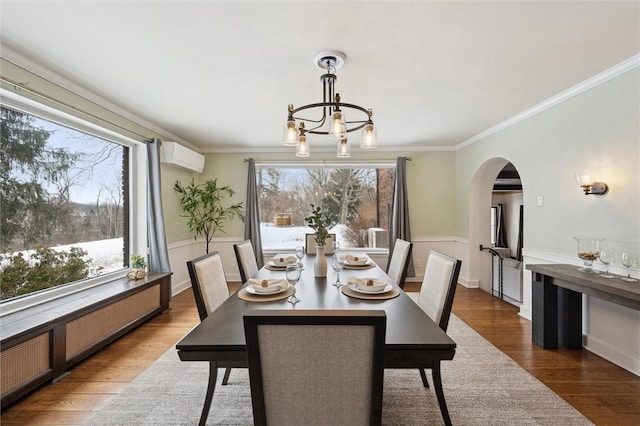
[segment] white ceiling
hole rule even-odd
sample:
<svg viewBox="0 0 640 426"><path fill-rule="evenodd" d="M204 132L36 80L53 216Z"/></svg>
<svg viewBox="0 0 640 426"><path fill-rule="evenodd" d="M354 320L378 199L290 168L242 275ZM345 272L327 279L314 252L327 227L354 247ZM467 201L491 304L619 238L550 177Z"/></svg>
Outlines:
<svg viewBox="0 0 640 426"><path fill-rule="evenodd" d="M640 2L537 1L533 2L437 1L157 1L24 1L0 0L2 44L167 131L167 137L187 141L204 152L223 149L266 150L280 149L288 103L298 106L321 101L320 70L312 62L316 52L331 49L346 53L346 65L338 71L337 89L343 101L373 109L380 148L395 150L454 146L613 66L640 53Z"/></svg>

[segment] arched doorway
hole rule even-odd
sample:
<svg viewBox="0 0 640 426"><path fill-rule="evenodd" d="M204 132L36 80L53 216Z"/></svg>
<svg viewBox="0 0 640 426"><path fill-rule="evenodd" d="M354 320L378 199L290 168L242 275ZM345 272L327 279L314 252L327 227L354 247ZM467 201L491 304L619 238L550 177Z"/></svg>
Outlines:
<svg viewBox="0 0 640 426"><path fill-rule="evenodd" d="M493 261L495 260L490 252L485 250L481 251L479 246L488 247L496 246L496 242L492 235L494 231L492 227L492 211L496 213L496 205L504 202L509 208L499 214L508 214L508 223L511 228L509 235L509 244L503 243L499 245L507 245L512 249L497 250L507 259L511 258L516 256L516 243L513 239L514 232L517 238L522 193L520 188L511 190L512 187L505 185L499 185L497 179L501 172L512 171L518 176L516 167L504 158L492 158L480 165L472 178L469 205L469 274L471 280L477 280L478 286L486 292L493 293L492 270ZM516 200L517 205L513 206L514 192L518 192Z"/></svg>

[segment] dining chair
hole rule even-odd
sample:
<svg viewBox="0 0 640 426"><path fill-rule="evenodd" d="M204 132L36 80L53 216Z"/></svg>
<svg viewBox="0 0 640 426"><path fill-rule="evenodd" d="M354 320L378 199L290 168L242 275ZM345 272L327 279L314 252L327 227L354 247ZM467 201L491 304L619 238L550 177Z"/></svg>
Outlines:
<svg viewBox="0 0 640 426"><path fill-rule="evenodd" d="M234 244L234 250L241 277L242 283L246 283L250 278L257 274L259 269L251 240L248 239L240 243Z"/></svg>
<svg viewBox="0 0 640 426"><path fill-rule="evenodd" d="M393 251L389 260L386 272L393 282L397 283L399 287L403 289L412 249L413 244L402 239L396 239L394 246Z"/></svg>
<svg viewBox="0 0 640 426"><path fill-rule="evenodd" d="M230 295L223 267L222 259L218 251L215 251L186 262L200 319L202 321L227 299ZM200 424L205 424L210 408L215 388L218 367L216 362L210 362L209 367L209 379L202 416L200 420ZM226 368L223 378L222 384L227 385L231 370L231 368Z"/></svg>
<svg viewBox="0 0 640 426"><path fill-rule="evenodd" d="M445 333L447 330L462 261L431 249L426 264L424 276L417 301L418 304L423 310ZM424 387L429 387L426 375L424 369L419 369ZM439 370L432 370L432 374L440 375ZM439 377L436 381L434 377L434 382L441 383Z"/></svg>
<svg viewBox="0 0 640 426"><path fill-rule="evenodd" d="M384 364L384 348L386 328L386 313L381 310L253 310L243 316L254 420L254 425L300 425L304 424L381 425Z"/></svg>
<svg viewBox="0 0 640 426"><path fill-rule="evenodd" d="M305 236L305 254L316 254L316 248L315 233L306 233ZM333 242L335 241L336 235L334 234L328 234L328 235L325 241L325 255L333 255Z"/></svg>

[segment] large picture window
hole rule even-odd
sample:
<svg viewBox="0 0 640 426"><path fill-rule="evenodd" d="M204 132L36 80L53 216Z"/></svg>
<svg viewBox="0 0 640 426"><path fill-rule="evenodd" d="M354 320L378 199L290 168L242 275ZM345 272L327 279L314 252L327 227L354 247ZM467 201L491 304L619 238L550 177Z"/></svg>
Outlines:
<svg viewBox="0 0 640 426"><path fill-rule="evenodd" d="M60 286L104 275L125 268L129 258L129 178L131 147L84 132L28 113L3 106L1 110L2 136L0 151L0 226L0 270L1 300L6 301Z"/></svg>
<svg viewBox="0 0 640 426"><path fill-rule="evenodd" d="M256 176L259 196L262 245L265 250L293 249L297 245L304 245L305 234L314 232L306 225L305 218L310 214L311 204L323 207L329 214L335 226L329 231L335 235L342 248L379 248L386 249L388 245L388 235L389 211L393 191L394 165L363 166L357 165L346 166L342 164L324 164L320 166L280 165L257 165Z"/></svg>

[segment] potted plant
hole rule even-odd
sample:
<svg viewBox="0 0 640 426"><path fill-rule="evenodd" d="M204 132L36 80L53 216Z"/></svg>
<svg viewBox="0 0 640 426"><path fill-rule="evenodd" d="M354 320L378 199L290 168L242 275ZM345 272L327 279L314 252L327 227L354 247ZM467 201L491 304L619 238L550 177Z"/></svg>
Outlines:
<svg viewBox="0 0 640 426"><path fill-rule="evenodd" d="M180 181L175 181L174 190L181 195L180 201L182 209L187 213L179 216L189 218L187 225L190 231L194 233L194 239L204 235L206 244L206 253L209 253L209 244L217 230L223 232L223 224L237 216L244 222L245 217L243 209L243 203L237 203L228 206L224 206L223 200L236 194L229 186L218 186L217 179L208 180L204 183L196 184L193 178L188 185L182 185Z"/></svg>
<svg viewBox="0 0 640 426"><path fill-rule="evenodd" d="M145 266L146 268L146 261L144 256L135 254L130 255L130 267L133 269L127 273L127 277L131 279L135 279L135 280L144 278L146 275Z"/></svg>
<svg viewBox="0 0 640 426"><path fill-rule="evenodd" d="M319 206L315 206L311 203L311 215L305 218L309 227L310 227L316 232L314 237L316 244L316 254L314 262L314 266L315 276L320 277L326 277L327 267L326 260L324 254L324 249L329 232L329 230L333 225L333 223L325 210Z"/></svg>

